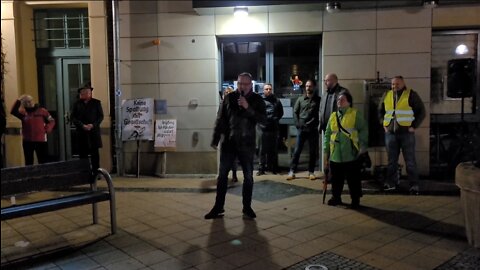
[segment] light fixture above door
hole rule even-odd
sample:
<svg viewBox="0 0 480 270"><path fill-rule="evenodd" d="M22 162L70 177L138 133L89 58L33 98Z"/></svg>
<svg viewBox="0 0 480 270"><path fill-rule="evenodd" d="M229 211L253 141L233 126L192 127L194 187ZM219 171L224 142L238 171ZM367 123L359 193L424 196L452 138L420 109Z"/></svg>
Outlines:
<svg viewBox="0 0 480 270"><path fill-rule="evenodd" d="M234 16L237 17L247 17L248 15L248 7L244 6L238 6L234 7Z"/></svg>

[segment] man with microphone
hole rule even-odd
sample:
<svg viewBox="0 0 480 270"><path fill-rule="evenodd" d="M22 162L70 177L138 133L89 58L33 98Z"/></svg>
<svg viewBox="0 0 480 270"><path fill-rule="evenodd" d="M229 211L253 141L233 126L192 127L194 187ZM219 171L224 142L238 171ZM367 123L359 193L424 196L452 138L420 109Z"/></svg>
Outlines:
<svg viewBox="0 0 480 270"><path fill-rule="evenodd" d="M255 140L256 136L255 131L257 123L264 123L266 119L266 111L265 104L261 96L252 91L252 75L245 72L238 75L237 87L236 91L227 95L220 105L217 115L211 146L216 150L223 134L223 139L220 149L220 162L219 175L217 179L217 188L215 204L209 213L205 214L205 219L212 219L223 215L224 211L225 196L227 191L228 173L237 158L242 168L244 176L242 195L243 197L243 213L245 217L253 219L256 215L251 206L253 187L253 163L255 151Z"/></svg>

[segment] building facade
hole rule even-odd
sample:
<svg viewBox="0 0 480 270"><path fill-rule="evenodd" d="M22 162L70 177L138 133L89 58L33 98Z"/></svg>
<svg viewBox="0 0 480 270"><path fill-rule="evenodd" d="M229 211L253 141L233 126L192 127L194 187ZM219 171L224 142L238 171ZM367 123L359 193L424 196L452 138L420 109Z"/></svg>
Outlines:
<svg viewBox="0 0 480 270"><path fill-rule="evenodd" d="M94 88L94 97L102 101L105 117L101 126L104 145L101 151L101 166L110 169L116 166L128 173L135 172L137 164L137 144L133 142L121 142L121 149L114 149L115 111L121 106L113 96L118 95L117 100L141 98L152 98L166 102L168 112L155 114L155 119L177 119L177 143L175 151L161 152L149 141L140 142L140 172L147 174L215 174L217 170L218 153L209 146L219 102L219 90L224 82L223 54L222 45L229 39L241 39L287 37L293 40L298 36L306 37L311 36L318 37L320 41L317 72L314 76L322 90L321 81L326 73L337 73L341 85L349 89L353 95L355 106L362 110L365 104L364 81L403 75L408 86L416 90L425 103L428 116L416 133L417 145L416 152L420 173L427 176L430 172L431 148L431 123L432 35L437 30L478 30L480 26L480 4L475 3L463 5L431 8L417 7L401 7L343 10L337 13L327 13L322 5L299 7L277 5L254 7L248 17L239 20L233 16L233 7L205 9L194 8L192 1L118 1L119 56L119 89L114 89L109 76L113 67L109 64L108 3L101 1L2 1L2 48L6 55L6 71L4 85L6 112L20 94L30 94L47 105L49 98L39 71L41 61L36 46L35 22L36 10L65 9L87 9L89 36L88 56L80 55L88 61L90 74L77 81L81 83L88 77ZM6 166L22 165L20 122L7 113L7 133L4 139ZM73 158L75 153L69 150L74 142L71 135L62 145L52 144L52 151L59 151L58 159ZM386 164L386 152L381 146L370 149L374 165ZM56 78L56 94L68 96L75 85ZM61 67L68 70L69 56L62 57ZM50 106L57 108L68 99L60 98ZM65 119L56 128L69 129L69 123ZM115 164L117 151L121 151L120 164ZM56 117L65 117L69 109L64 107L62 115ZM69 137L68 131L57 136ZM83 61L74 64L81 69ZM60 72L57 76L66 76Z"/></svg>

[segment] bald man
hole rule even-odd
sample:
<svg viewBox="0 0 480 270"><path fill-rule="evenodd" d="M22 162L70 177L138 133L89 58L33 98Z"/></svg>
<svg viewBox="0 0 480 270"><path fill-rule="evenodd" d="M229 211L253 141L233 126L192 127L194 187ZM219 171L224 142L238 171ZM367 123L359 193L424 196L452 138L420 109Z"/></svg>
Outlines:
<svg viewBox="0 0 480 270"><path fill-rule="evenodd" d="M325 131L328 121L330 117L331 113L337 111L337 104L338 94L342 91L350 92L345 88L338 84L338 76L334 73L330 73L326 75L324 80L325 90L321 97L319 113L319 132Z"/></svg>

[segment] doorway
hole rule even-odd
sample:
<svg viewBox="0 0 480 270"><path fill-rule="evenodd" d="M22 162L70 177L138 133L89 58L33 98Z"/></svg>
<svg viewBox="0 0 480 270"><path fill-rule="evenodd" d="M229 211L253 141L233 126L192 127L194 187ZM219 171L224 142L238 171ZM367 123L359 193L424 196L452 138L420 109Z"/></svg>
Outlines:
<svg viewBox="0 0 480 270"><path fill-rule="evenodd" d="M78 156L78 149L75 143L76 139L75 127L70 120L70 112L73 104L77 99L77 89L91 80L89 42L88 8L73 8L71 9L39 9L34 11L35 40L40 104L46 108L56 120L56 126L54 130L48 137L49 161L68 160Z"/></svg>
<svg viewBox="0 0 480 270"><path fill-rule="evenodd" d="M269 37L247 37L219 38L218 42L221 59L221 85L219 89L219 98L223 95L224 89L229 86L234 88L237 75L244 71L252 74L254 82L254 91L263 94L263 85L270 82L273 86L273 94L283 103L284 115L280 121L280 129L278 141L279 165L282 169L288 167L293 150L296 134L293 117L293 107L298 97L303 96L304 85L308 79L315 80L319 84L320 65L321 35L311 36ZM308 160L308 143L302 152L299 168L305 167ZM304 84L297 88L293 81L296 76ZM321 87L317 87L317 95L321 91Z"/></svg>
<svg viewBox="0 0 480 270"><path fill-rule="evenodd" d="M88 58L75 58L71 59L59 58L49 59L39 63L39 71L40 103L47 108L56 121L56 126L52 133L48 135L49 161L68 160L78 156L78 149L75 143L76 139L76 134L75 127L70 120L70 112L73 104L78 98L77 89L90 80L90 64Z"/></svg>

